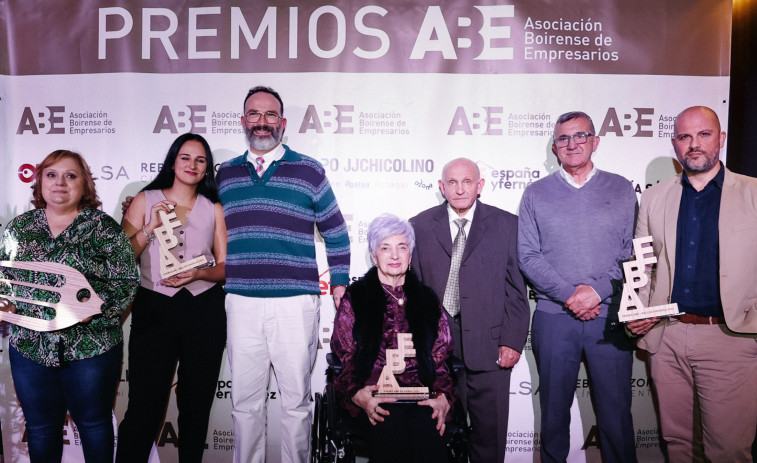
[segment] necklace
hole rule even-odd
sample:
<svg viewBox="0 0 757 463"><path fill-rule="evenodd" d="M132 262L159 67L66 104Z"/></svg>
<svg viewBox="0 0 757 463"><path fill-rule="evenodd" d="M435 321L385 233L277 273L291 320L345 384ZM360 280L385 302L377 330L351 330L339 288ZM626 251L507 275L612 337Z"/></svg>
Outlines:
<svg viewBox="0 0 757 463"><path fill-rule="evenodd" d="M385 287L382 284L382 287L385 291L388 294L397 301L398 305L401 307L403 306L405 302L405 298L404 297L400 298L397 297L393 294Z"/></svg>

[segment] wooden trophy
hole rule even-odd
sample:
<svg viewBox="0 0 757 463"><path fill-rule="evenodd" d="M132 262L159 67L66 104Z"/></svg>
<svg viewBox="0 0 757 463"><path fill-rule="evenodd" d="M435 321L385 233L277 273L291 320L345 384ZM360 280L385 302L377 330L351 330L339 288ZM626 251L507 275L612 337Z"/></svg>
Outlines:
<svg viewBox="0 0 757 463"><path fill-rule="evenodd" d="M0 294L0 299L23 302L55 309L56 314L53 319L46 320L9 312L0 311L0 321L6 321L36 331L54 331L72 326L87 318L101 313L101 307L104 301L98 297L85 278L79 271L63 264L50 262L0 261L0 267L10 268L62 275L65 281L61 286L48 286L8 279L0 277L0 283L4 286L23 286L57 293L60 297L58 302L54 303L19 297L8 294Z"/></svg>
<svg viewBox="0 0 757 463"><path fill-rule="evenodd" d="M626 322L657 317L667 317L681 314L676 303L650 307L644 307L635 289L641 288L649 284L649 279L645 271L646 265L651 265L657 262L657 258L654 256L652 246L648 246L653 241L651 236L633 239L633 243L635 259L623 263L625 277L618 315L619 322Z"/></svg>
<svg viewBox="0 0 757 463"><path fill-rule="evenodd" d="M379 389L372 394L376 397L397 399L399 401L419 401L436 397L435 393L429 391L428 387L400 387L394 375L404 373L406 366L405 358L411 357L415 357L416 353L412 339L412 334L408 333L397 333L397 339L398 349L386 349L386 359L387 363L383 369L378 382Z"/></svg>
<svg viewBox="0 0 757 463"><path fill-rule="evenodd" d="M159 215L161 220L161 226L155 228L154 233L159 244L160 260L160 272L162 279L165 279L190 269L208 265L208 259L204 256L200 256L184 262L181 262L173 256L170 250L177 246L178 240L172 230L181 226L181 222L177 217L173 205L170 205L171 212L167 214L163 211L159 211Z"/></svg>

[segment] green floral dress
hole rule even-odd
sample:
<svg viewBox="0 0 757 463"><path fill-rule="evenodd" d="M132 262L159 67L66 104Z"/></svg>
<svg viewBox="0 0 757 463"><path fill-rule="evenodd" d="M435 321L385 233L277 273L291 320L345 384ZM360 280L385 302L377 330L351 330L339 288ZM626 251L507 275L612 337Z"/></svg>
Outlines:
<svg viewBox="0 0 757 463"><path fill-rule="evenodd" d="M52 235L43 209L34 209L18 216L8 225L0 245L0 260L57 262L67 265L81 272L103 302L102 315L97 315L88 323L80 323L64 329L50 332L40 332L12 324L10 343L25 357L45 366L55 367L70 361L95 357L108 351L123 341L120 317L132 300L140 283L135 257L130 243L123 230L115 220L103 212L95 209L84 208L67 228L56 237ZM54 286L62 283L64 276L0 267L3 278ZM57 303L58 293L14 285L5 284L0 289L0 294L9 294ZM55 315L55 309L26 303L16 302L18 314L51 320Z"/></svg>

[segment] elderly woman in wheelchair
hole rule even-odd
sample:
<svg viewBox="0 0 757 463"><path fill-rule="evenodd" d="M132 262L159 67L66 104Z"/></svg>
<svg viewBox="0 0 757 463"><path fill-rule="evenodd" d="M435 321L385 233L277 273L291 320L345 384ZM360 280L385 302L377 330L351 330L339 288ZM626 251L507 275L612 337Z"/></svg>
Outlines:
<svg viewBox="0 0 757 463"><path fill-rule="evenodd" d="M414 234L411 224L392 215L386 214L375 219L368 229L368 245L373 266L363 278L349 287L337 311L330 350L342 361L342 372L332 381L338 400L357 424L366 427L370 463L388 462L447 461L447 451L443 437L454 400L453 383L446 361L452 353L451 335L439 301L433 291L421 283L409 267L414 243ZM427 386L431 392L431 398L411 403L374 396L382 371L387 362L387 349L398 349L398 333L411 333L416 356L405 358L405 371L394 376L400 386Z"/></svg>

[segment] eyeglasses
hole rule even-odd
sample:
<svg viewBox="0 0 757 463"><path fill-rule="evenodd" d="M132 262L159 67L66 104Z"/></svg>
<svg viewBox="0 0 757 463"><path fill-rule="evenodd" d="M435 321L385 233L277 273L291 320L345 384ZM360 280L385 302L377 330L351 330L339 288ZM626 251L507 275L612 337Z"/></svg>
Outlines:
<svg viewBox="0 0 757 463"><path fill-rule="evenodd" d="M594 136L594 133L582 132L577 132L571 136L569 135L564 135L557 137L553 139L554 143L557 148L562 148L567 147L570 143L571 138L577 144L582 144L586 143L589 137Z"/></svg>
<svg viewBox="0 0 757 463"><path fill-rule="evenodd" d="M258 123L263 115L266 122L272 124L277 123L281 117L279 114L273 111L270 111L263 113L259 111L251 111L245 114L246 121L249 123Z"/></svg>

